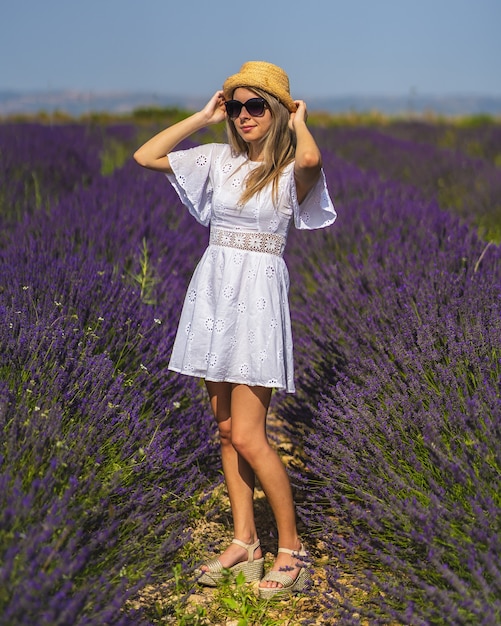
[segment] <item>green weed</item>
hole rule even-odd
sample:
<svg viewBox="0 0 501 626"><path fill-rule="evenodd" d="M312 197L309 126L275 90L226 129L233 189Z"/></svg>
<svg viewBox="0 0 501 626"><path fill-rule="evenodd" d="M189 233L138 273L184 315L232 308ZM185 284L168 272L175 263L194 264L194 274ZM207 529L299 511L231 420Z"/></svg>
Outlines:
<svg viewBox="0 0 501 626"><path fill-rule="evenodd" d="M129 271L127 274L134 284L140 288L140 296L143 303L151 305L156 304L155 289L159 279L152 264L149 250L147 242L145 238L143 239L138 261L139 265L139 270L135 272Z"/></svg>

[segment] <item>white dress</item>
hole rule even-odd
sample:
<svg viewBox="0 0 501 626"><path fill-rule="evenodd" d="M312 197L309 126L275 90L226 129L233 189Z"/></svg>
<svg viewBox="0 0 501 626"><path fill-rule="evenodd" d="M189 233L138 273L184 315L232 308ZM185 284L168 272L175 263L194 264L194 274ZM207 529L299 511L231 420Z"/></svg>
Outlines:
<svg viewBox="0 0 501 626"><path fill-rule="evenodd" d="M289 278L287 268L282 256L291 219L298 229L311 229L326 227L334 222L336 213L328 192L323 171L316 185L299 206L297 201L292 162L285 168L280 178L277 207L272 202L271 187L254 196L244 205L239 204L244 179L250 170L259 164L242 155L234 156L228 144L207 144L195 148L173 152L168 155L173 174L166 175L197 222L210 227L210 242L195 270L188 288L169 365L170 370L212 381L223 381L276 388L294 392L293 345L288 299Z"/></svg>

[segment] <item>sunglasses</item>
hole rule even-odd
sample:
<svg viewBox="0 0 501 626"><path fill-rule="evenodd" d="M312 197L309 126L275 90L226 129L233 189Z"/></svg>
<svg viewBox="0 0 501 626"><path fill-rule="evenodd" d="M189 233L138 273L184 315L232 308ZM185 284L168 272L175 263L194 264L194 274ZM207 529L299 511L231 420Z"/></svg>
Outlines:
<svg viewBox="0 0 501 626"><path fill-rule="evenodd" d="M248 100L244 103L237 100L230 100L225 103L226 111L230 119L236 119L240 114L243 107L247 110L248 114L254 117L258 117L264 115L265 110L268 106L266 101L262 98L256 97Z"/></svg>

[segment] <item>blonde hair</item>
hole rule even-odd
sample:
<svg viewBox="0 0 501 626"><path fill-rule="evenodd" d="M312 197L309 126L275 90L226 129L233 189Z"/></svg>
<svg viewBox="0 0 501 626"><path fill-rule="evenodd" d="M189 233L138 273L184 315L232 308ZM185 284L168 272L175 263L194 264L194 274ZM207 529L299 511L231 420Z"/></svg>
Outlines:
<svg viewBox="0 0 501 626"><path fill-rule="evenodd" d="M264 139L263 152L264 158L262 164L252 170L246 177L244 183L244 189L239 202L243 204L266 187L268 184L272 183L272 200L276 204L278 197L278 186L279 178L284 168L294 160L296 143L294 134L289 127L289 111L276 97L258 88L252 88L252 91L265 100L270 111L272 119L271 128ZM249 146L239 135L232 120L228 118L226 124L228 141L233 151L237 154L249 154Z"/></svg>

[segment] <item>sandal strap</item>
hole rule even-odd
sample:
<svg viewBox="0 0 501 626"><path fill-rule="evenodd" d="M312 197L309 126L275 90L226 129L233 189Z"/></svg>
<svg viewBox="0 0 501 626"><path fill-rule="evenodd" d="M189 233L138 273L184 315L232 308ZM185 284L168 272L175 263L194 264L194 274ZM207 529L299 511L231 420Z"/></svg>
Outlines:
<svg viewBox="0 0 501 626"><path fill-rule="evenodd" d="M213 560L206 561L204 564L206 568L207 568L206 573L219 573L223 571L223 567L219 560L217 559L211 559Z"/></svg>
<svg viewBox="0 0 501 626"><path fill-rule="evenodd" d="M295 580L289 575L281 571L274 571L272 570L267 573L262 580L267 581L280 583L284 587L282 588L287 588L294 584Z"/></svg>
<svg viewBox="0 0 501 626"><path fill-rule="evenodd" d="M254 544L248 544L238 539L234 538L231 542L247 550L248 556L248 562L250 563L254 562L254 553L257 548L260 547L260 542L259 538Z"/></svg>
<svg viewBox="0 0 501 626"><path fill-rule="evenodd" d="M293 550L285 548L278 548L278 552L281 553L286 553L292 556L303 557L307 557L307 553L302 543L298 552L298 550Z"/></svg>

